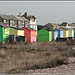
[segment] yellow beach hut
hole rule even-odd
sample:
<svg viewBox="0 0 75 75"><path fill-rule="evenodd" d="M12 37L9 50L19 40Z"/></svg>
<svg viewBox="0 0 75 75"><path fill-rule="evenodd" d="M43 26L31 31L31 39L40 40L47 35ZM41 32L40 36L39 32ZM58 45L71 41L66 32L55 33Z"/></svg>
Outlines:
<svg viewBox="0 0 75 75"><path fill-rule="evenodd" d="M68 29L61 28L62 31L63 29L63 37L69 37L69 33Z"/></svg>
<svg viewBox="0 0 75 75"><path fill-rule="evenodd" d="M24 29L17 27L10 27L10 35L17 35L24 36Z"/></svg>
<svg viewBox="0 0 75 75"><path fill-rule="evenodd" d="M74 37L74 30L72 29L68 29L69 33L69 37Z"/></svg>

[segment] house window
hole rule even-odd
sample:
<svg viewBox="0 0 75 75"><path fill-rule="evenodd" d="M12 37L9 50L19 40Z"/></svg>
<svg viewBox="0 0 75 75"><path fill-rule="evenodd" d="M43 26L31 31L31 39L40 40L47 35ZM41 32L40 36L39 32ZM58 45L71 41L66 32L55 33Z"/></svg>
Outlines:
<svg viewBox="0 0 75 75"><path fill-rule="evenodd" d="M4 20L4 23L6 23L6 20Z"/></svg>
<svg viewBox="0 0 75 75"><path fill-rule="evenodd" d="M32 19L32 23L33 22L36 20Z"/></svg>
<svg viewBox="0 0 75 75"><path fill-rule="evenodd" d="M4 34L9 34L9 29L8 28L4 28Z"/></svg>

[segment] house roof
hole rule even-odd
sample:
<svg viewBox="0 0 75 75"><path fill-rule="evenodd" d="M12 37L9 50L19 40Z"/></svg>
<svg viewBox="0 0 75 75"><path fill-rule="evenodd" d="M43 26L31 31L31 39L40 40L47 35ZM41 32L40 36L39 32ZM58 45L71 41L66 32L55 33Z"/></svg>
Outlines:
<svg viewBox="0 0 75 75"><path fill-rule="evenodd" d="M16 18L20 21L25 21L20 17L16 16Z"/></svg>
<svg viewBox="0 0 75 75"><path fill-rule="evenodd" d="M75 26L75 24L68 24L68 26Z"/></svg>
<svg viewBox="0 0 75 75"><path fill-rule="evenodd" d="M10 19L14 20L18 20L15 16L11 15L0 14L0 18L1 17L4 19L10 20Z"/></svg>
<svg viewBox="0 0 75 75"><path fill-rule="evenodd" d="M4 20L5 19L9 20L9 16L8 18L5 14L0 14L0 18L1 16Z"/></svg>
<svg viewBox="0 0 75 75"><path fill-rule="evenodd" d="M10 27L4 24L4 23L0 22L0 26L5 27Z"/></svg>
<svg viewBox="0 0 75 75"><path fill-rule="evenodd" d="M21 21L28 21L26 18L19 16L16 17L16 18Z"/></svg>
<svg viewBox="0 0 75 75"><path fill-rule="evenodd" d="M68 24L68 26L75 26L75 23L69 24L70 23L64 22L59 25L61 26L66 26Z"/></svg>
<svg viewBox="0 0 75 75"><path fill-rule="evenodd" d="M28 20L30 21L31 18L35 20L36 18L36 17L32 15L28 16L27 13L27 12L26 12L21 16L24 17Z"/></svg>
<svg viewBox="0 0 75 75"><path fill-rule="evenodd" d="M59 25L61 26L66 26L67 24L67 22L64 22Z"/></svg>
<svg viewBox="0 0 75 75"><path fill-rule="evenodd" d="M25 30L23 29L18 27L14 27L10 26L10 28L13 28L19 30Z"/></svg>
<svg viewBox="0 0 75 75"><path fill-rule="evenodd" d="M11 15L10 18L14 20L18 20L15 16Z"/></svg>
<svg viewBox="0 0 75 75"><path fill-rule="evenodd" d="M60 26L58 24L54 23L49 23L45 25L45 26L50 28L52 26L50 25L55 26Z"/></svg>
<svg viewBox="0 0 75 75"><path fill-rule="evenodd" d="M25 21L29 21L24 17L21 18Z"/></svg>

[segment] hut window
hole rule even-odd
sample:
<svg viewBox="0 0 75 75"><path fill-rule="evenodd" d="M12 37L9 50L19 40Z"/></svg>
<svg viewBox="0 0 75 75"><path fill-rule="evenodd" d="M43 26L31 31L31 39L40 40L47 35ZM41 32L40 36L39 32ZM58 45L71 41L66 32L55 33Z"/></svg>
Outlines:
<svg viewBox="0 0 75 75"><path fill-rule="evenodd" d="M8 28L4 28L4 34L9 34L9 29Z"/></svg>

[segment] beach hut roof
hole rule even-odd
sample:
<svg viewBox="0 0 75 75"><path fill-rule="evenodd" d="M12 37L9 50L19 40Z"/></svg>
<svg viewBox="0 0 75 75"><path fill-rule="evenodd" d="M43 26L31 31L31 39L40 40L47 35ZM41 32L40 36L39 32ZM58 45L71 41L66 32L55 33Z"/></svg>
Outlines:
<svg viewBox="0 0 75 75"><path fill-rule="evenodd" d="M29 29L30 30L32 30L37 31L35 30L34 29L30 27L25 27Z"/></svg>
<svg viewBox="0 0 75 75"><path fill-rule="evenodd" d="M12 27L12 26L10 27L18 30L24 30L24 29L17 27Z"/></svg>
<svg viewBox="0 0 75 75"><path fill-rule="evenodd" d="M60 28L61 31L61 29L66 30L72 30L68 28Z"/></svg>
<svg viewBox="0 0 75 75"><path fill-rule="evenodd" d="M0 26L5 27L10 27L5 24L1 22L0 21Z"/></svg>
<svg viewBox="0 0 75 75"><path fill-rule="evenodd" d="M49 28L47 27L42 28L45 29L48 31L55 31L57 30Z"/></svg>
<svg viewBox="0 0 75 75"><path fill-rule="evenodd" d="M49 23L44 26L50 28L52 27L50 26L56 27L57 26L58 28L59 25L55 23Z"/></svg>
<svg viewBox="0 0 75 75"><path fill-rule="evenodd" d="M63 30L55 28L55 30L63 31Z"/></svg>

